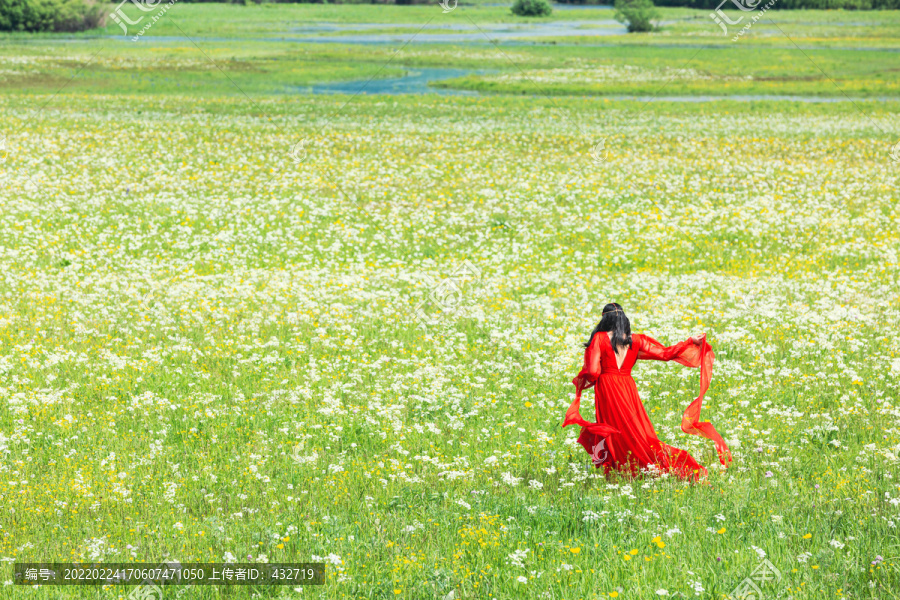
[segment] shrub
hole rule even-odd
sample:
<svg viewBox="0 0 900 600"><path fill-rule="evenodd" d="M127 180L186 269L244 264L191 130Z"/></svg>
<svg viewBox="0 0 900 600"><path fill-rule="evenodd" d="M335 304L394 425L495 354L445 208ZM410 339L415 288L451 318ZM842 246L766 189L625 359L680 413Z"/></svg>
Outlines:
<svg viewBox="0 0 900 600"><path fill-rule="evenodd" d="M652 20L660 19L660 15L655 6L652 0L615 0L615 19L623 23L625 23L629 32L647 32L655 29Z"/></svg>
<svg viewBox="0 0 900 600"><path fill-rule="evenodd" d="M552 12L552 7L547 0L515 0L511 9L513 14L520 16L549 16Z"/></svg>
<svg viewBox="0 0 900 600"><path fill-rule="evenodd" d="M107 12L92 0L0 0L0 31L51 32L74 32L97 28L105 23Z"/></svg>

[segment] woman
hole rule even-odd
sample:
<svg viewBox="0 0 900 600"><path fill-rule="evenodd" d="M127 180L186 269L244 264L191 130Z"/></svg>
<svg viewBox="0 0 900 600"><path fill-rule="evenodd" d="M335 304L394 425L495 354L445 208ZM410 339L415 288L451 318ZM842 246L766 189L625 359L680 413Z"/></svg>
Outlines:
<svg viewBox="0 0 900 600"><path fill-rule="evenodd" d="M714 355L703 334L667 348L648 335L631 334L630 322L619 304L611 303L604 307L601 318L585 346L584 366L573 381L576 388L576 398L567 411L562 427L577 423L583 427L578 441L592 457L595 467L603 467L606 476L613 469L634 475L651 466L689 480L695 480L707 475L707 470L687 452L660 442L640 398L631 371L637 360L672 360L689 367L700 367L700 394L685 411L682 420L682 431L691 434L700 435L714 441L721 463L726 466L732 459L725 442L710 423L699 421L703 397L709 385ZM593 387L595 392L596 423L586 422L579 413L581 391Z"/></svg>

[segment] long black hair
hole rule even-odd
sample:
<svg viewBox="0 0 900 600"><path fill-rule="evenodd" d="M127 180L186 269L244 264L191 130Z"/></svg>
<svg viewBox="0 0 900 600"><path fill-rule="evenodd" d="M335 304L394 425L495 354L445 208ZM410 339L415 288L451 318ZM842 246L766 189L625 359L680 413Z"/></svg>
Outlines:
<svg viewBox="0 0 900 600"><path fill-rule="evenodd" d="M632 347L632 340L630 322L621 306L617 303L609 303L604 306L602 313L601 319L591 333L588 342L584 344L585 348L589 347L592 342L595 335L599 332L611 332L610 339L613 350L617 351L619 346L623 346Z"/></svg>

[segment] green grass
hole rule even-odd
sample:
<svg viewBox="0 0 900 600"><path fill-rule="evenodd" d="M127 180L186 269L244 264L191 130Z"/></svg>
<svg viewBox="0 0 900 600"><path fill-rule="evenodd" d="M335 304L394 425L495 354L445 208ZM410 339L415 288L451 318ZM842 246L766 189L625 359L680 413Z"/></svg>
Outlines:
<svg viewBox="0 0 900 600"><path fill-rule="evenodd" d="M105 41L89 49L73 47L65 58L54 53L58 46L38 46L34 45L7 47L7 56L14 55L17 61L4 76L7 93L36 93L61 91L65 93L96 92L119 94L154 94L188 93L200 96L224 96L248 93L295 93L297 88L323 82L401 76L405 69L376 61L358 61L356 48L310 48L260 43L245 43L238 47L220 43L197 46L188 42L160 44L148 48Z"/></svg>
<svg viewBox="0 0 900 600"><path fill-rule="evenodd" d="M206 96L252 93L295 93L297 88L332 81L395 77L417 67L492 69L497 72L435 82L434 86L497 93L541 95L613 95L617 94L710 95L746 94L875 97L900 97L900 79L894 75L897 52L816 49L801 52L784 48L755 48L750 52L738 43L724 49L637 47L518 47L500 50L487 46L426 45L405 47L401 51L385 46L245 42L237 46L220 42L165 42L148 46L104 40L89 47L65 45L66 55L59 55L59 44L10 44L0 49L6 93L84 92L165 94L186 92Z"/></svg>

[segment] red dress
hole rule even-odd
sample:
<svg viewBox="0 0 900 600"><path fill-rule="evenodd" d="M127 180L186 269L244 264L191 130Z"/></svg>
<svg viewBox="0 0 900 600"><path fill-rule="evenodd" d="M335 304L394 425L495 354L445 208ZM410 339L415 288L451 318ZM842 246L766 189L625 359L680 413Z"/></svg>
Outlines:
<svg viewBox="0 0 900 600"><path fill-rule="evenodd" d="M580 424L582 428L578 441L591 456L595 467L602 467L607 475L614 469L635 475L650 465L686 479L695 480L708 473L688 452L660 442L640 398L631 371L637 360L672 360L689 367L700 367L700 394L685 410L682 420L682 430L686 433L700 435L714 441L721 463L726 466L732 459L726 444L710 422L699 422L703 397L709 385L714 357L714 353L704 337L700 346L689 339L667 348L648 335L632 334L632 344L620 367L607 332L598 332L585 352L584 366L573 380L576 390L575 400L567 411L562 426ZM579 413L581 391L594 386L596 422L586 422Z"/></svg>

